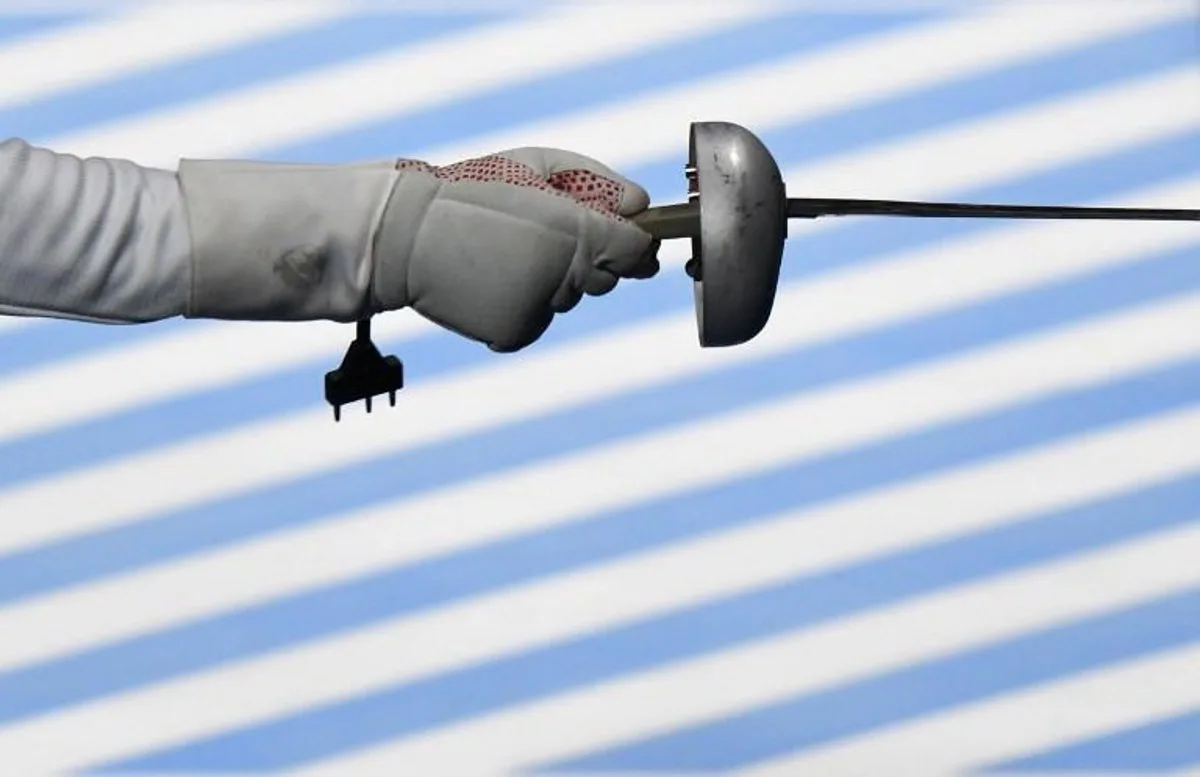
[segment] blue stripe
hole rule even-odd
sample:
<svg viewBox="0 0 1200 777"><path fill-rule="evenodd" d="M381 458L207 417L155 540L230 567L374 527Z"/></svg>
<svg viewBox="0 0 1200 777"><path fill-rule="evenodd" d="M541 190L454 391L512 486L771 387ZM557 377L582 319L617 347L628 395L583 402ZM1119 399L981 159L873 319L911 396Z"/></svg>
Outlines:
<svg viewBox="0 0 1200 777"><path fill-rule="evenodd" d="M1023 772L1071 772L1132 771L1143 772L1176 770L1200 765L1200 708L1193 712L1031 756L976 770L977 774L1009 774ZM1199 613L1193 613L1193 619L1200 619Z"/></svg>
<svg viewBox="0 0 1200 777"><path fill-rule="evenodd" d="M347 702L320 707L119 764L123 770L209 769L284 769L386 740L392 741L473 717L698 656L876 608L895 606L911 598L1057 560L1195 520L1200 511L1200 476L1167 486L902 552L706 603L610 630L367 694ZM1131 619L1131 614L1065 629L968 654L921 669L844 688L819 698L792 704L721 726L713 726L588 759L578 764L597 768L706 768L740 765L753 757L770 755L766 742L796 746L864 728L1071 671L1127 655L1136 624L1145 621L1154 640L1136 643L1142 651L1167 644L1165 633L1176 639L1200 635L1200 619L1192 617L1184 630L1163 630L1164 614L1194 615L1200 597L1190 596L1191 610L1177 602L1151 607ZM1018 655L1030 659L1025 665L1034 675L1009 664Z"/></svg>
<svg viewBox="0 0 1200 777"><path fill-rule="evenodd" d="M70 12L58 13L40 13L6 12L0 14L0 44L12 45L21 43L23 38L58 31L66 31L78 25L103 18L95 14Z"/></svg>
<svg viewBox="0 0 1200 777"><path fill-rule="evenodd" d="M1025 106L1030 103L1065 96L1076 90L1109 85L1187 63L1195 54L1187 38L1187 25L1176 23L1136 34L1116 37L1030 61L1024 65L962 79L877 102L880 108L858 107L784 129L761 133L782 163L789 164L812 158L810 149L820 149L822 153L848 152L950 122L982 117ZM96 349L119 347L196 322L170 321L135 327L108 327L57 321L41 322L23 331L0 336L0 373L10 373ZM673 161L626 171L647 186L656 201L680 198L679 161ZM469 113L474 100L469 100L453 110L468 110L461 124L445 123L438 128L437 143L450 143L476 133L480 118ZM516 123L558 115L556 105L533 101L517 89L508 104L523 112L512 121ZM620 290L602 306L615 321L629 290ZM593 72L574 87L576 100L588 97L593 77L600 85L606 81ZM351 155L368 157L398 153L396 145L380 150L363 144ZM405 123L417 127L428 121L422 112L408 117ZM297 146L291 151L302 157L314 153ZM797 270L788 265L784 272L792 278ZM587 305L564 319L578 318ZM557 322L549 334L553 336L563 325ZM789 182L799 191L803 182ZM681 298L690 300L690 290Z"/></svg>
<svg viewBox="0 0 1200 777"><path fill-rule="evenodd" d="M1200 641L1200 589L1189 589L1147 604L1066 624L935 661L804 696L715 723L531 771L604 771L712 770L745 767L752 763L865 734L888 725L1017 692L1035 684L1053 681ZM257 753L246 751L238 760L256 760Z"/></svg>
<svg viewBox="0 0 1200 777"><path fill-rule="evenodd" d="M450 485L457 481L619 440L625 434L645 434L702 419L733 406L769 401L796 392L821 389L928 360L953 355L1127 307L1167 299L1200 286L1200 266L1190 248L1133 264L951 310L841 339L795 349L724 370L669 380L630 394L624 394L418 448L179 510L121 527L86 534L0 558L0 602L10 602L142 566L317 521L342 511Z"/></svg>
<svg viewBox="0 0 1200 777"><path fill-rule="evenodd" d="M718 484L554 528L415 563L339 585L295 595L51 661L0 674L0 722L7 722L320 638L589 565L748 524L786 510L823 503L860 492L1052 442L1111 425L1132 422L1191 405L1200 397L1200 360L1194 360L1099 387L1053 395L1045 399L811 461L787 464L733 483ZM840 600L801 583L801 593L745 599L718 608L721 614L698 617L707 626L687 630L699 637L715 624L711 639L750 639L753 635L731 625L749 619L748 629L772 615L787 618L807 612L805 602L832 604ZM936 586L950 586L964 574L979 575L1006 556L988 549L952 564L953 557L928 556L911 568L933 574ZM877 586L852 585L845 591L872 590L881 598L873 606L900 597L903 577L898 568L872 567ZM1136 528L1170 524L1175 495L1151 511L1137 512ZM489 686L493 692L515 688L501 678ZM1105 521L1095 517L1081 522L1099 532ZM1069 546L1078 549L1083 537L1071 531ZM593 653L606 656L613 647L606 642ZM1011 562L1030 563L1030 553ZM436 707L458 698L454 692Z"/></svg>
<svg viewBox="0 0 1200 777"><path fill-rule="evenodd" d="M264 34L257 39L150 69L51 94L44 98L0 111L0 127L5 135L23 137L35 143L53 142L54 137L110 121L132 119L141 114L181 106L231 90L261 84L275 79L295 77L353 60L470 29L509 18L498 14L429 14L359 13L298 30Z"/></svg>
<svg viewBox="0 0 1200 777"><path fill-rule="evenodd" d="M216 429L265 420L309 407L319 400L319 377L334 364L329 361L307 361L297 366L209 391L185 393L48 432L20 437L0 444L0 487L61 473L115 457L212 433ZM1195 171L1200 159L1200 134L1190 130L1178 136L1102 158L1097 158L974 192L979 199L1018 199L1035 192L1069 202L1085 196L1110 197L1132 188L1158 184ZM864 264L896 252L936 243L950 234L960 237L998 227L989 220L934 225L927 221L883 224L869 219L850 229L837 228L809 237L798 235L788 242L784 278L810 275L833 266L826 257L839 257L838 262ZM681 273L623 287L606 299L589 301L559 320L532 353L622 325L630 325L691 304L690 281ZM455 370L478 365L495 355L457 336L439 332L404 342L400 350L411 386L442 377Z"/></svg>

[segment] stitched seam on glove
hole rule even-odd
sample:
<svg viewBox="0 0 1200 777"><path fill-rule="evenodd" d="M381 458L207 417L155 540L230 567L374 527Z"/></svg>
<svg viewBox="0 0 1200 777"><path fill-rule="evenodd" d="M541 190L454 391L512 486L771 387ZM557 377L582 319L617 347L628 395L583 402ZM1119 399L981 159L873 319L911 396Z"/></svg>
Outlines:
<svg viewBox="0 0 1200 777"><path fill-rule="evenodd" d="M392 198L396 196L397 186L402 177L402 173L394 165L389 177L385 196L381 197L371 221L369 229L370 238L367 242L366 251L366 258L371 269L365 296L365 305L368 313L377 313L383 311L383 306L376 294L378 244L381 238L382 226L385 215Z"/></svg>
<svg viewBox="0 0 1200 777"><path fill-rule="evenodd" d="M410 306L414 306L417 300L413 297L411 275L413 264L413 255L420 243L427 220L426 216L438 199L442 197L443 184L439 181L437 186L426 199L416 220L416 228L410 246L409 256L405 259L404 270L404 282L405 286L404 297ZM460 334L467 334L442 322L437 323Z"/></svg>
<svg viewBox="0 0 1200 777"><path fill-rule="evenodd" d="M372 266L371 297L377 312L413 306L411 275L414 254L429 212L436 201L442 198L442 182L423 168L412 166L402 168L393 162L396 177L375 237L375 261ZM397 279L397 267L401 267L402 275Z"/></svg>

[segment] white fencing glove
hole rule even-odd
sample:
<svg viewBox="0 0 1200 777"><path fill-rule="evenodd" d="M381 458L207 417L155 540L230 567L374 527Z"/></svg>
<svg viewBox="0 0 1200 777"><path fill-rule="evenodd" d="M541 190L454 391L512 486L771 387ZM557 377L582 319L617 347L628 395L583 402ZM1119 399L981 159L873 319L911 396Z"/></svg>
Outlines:
<svg viewBox="0 0 1200 777"><path fill-rule="evenodd" d="M303 165L257 162L182 160L178 173L191 235L192 277L187 317L251 320L358 319L374 313L410 307L429 320L498 351L518 351L541 337L555 314L571 310L583 296L608 294L622 278L649 278L658 271L657 241L627 219L649 206L647 191L592 158L556 148L519 148L438 168L416 160L393 160L343 165Z"/></svg>

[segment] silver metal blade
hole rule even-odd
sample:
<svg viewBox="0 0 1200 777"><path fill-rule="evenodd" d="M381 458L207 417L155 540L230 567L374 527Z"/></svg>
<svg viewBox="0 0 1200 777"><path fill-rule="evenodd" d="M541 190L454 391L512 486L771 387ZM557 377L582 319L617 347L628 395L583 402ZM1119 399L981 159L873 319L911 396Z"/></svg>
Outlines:
<svg viewBox="0 0 1200 777"><path fill-rule="evenodd" d="M1102 207L1041 206L902 201L896 200L788 198L788 218L810 218L852 215L950 218L1068 219L1159 221L1200 221L1200 210Z"/></svg>

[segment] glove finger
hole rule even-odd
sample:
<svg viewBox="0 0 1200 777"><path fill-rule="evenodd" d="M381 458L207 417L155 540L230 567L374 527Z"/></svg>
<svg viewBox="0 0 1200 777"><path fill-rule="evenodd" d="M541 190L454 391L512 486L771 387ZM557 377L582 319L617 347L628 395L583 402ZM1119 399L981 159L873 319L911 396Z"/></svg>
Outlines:
<svg viewBox="0 0 1200 777"><path fill-rule="evenodd" d="M497 155L526 164L556 188L587 204L598 204L608 212L625 217L633 216L649 207L650 197L645 188L617 172L602 162L586 155L562 149L541 147L524 147L501 152Z"/></svg>
<svg viewBox="0 0 1200 777"><path fill-rule="evenodd" d="M496 154L525 164L545 178L562 171L571 169L586 170L605 177L624 182L623 178L611 168L598 160L580 153L558 148L529 146L505 150Z"/></svg>
<svg viewBox="0 0 1200 777"><path fill-rule="evenodd" d="M564 170L551 175L547 182L554 188L570 196L581 204L598 209L609 215L627 218L634 216L648 206L649 199L644 189L634 183L624 183L584 170Z"/></svg>

